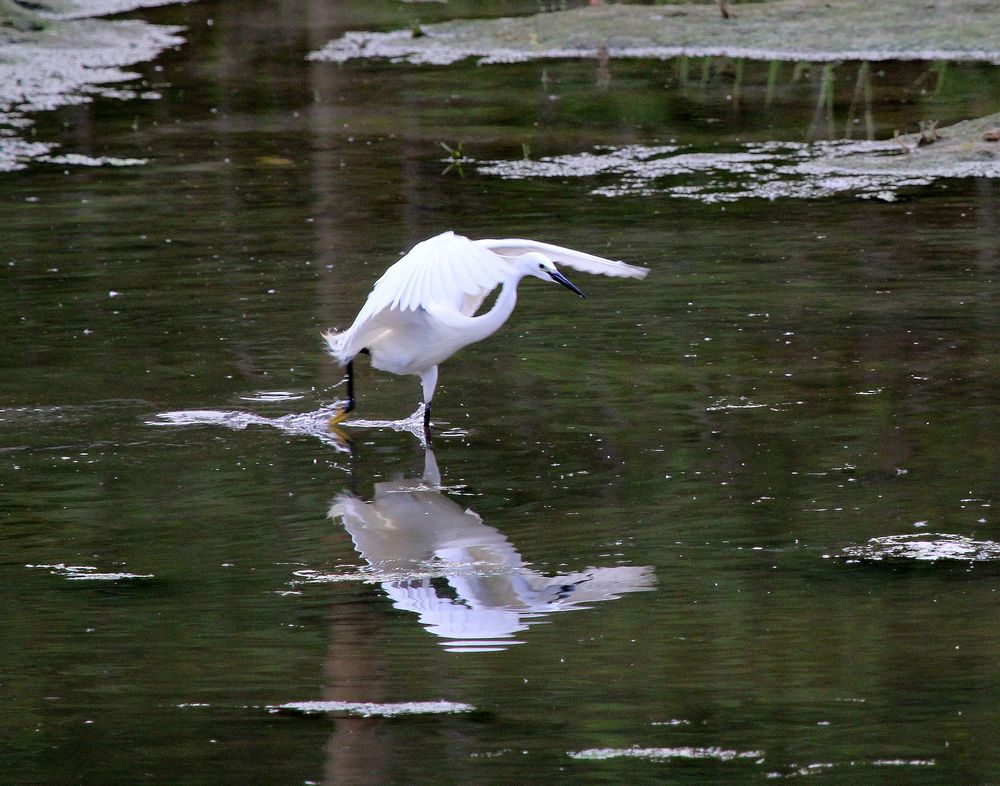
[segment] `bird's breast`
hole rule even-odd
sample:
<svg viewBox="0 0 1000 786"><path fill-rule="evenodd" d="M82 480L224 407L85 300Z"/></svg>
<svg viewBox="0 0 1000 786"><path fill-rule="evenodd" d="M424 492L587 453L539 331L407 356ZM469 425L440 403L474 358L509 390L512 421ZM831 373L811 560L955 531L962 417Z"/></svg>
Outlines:
<svg viewBox="0 0 1000 786"><path fill-rule="evenodd" d="M423 309L412 311L398 312L389 328L368 345L371 356L371 363L374 368L401 375L419 374L449 358L464 346L478 339L468 332L444 323Z"/></svg>

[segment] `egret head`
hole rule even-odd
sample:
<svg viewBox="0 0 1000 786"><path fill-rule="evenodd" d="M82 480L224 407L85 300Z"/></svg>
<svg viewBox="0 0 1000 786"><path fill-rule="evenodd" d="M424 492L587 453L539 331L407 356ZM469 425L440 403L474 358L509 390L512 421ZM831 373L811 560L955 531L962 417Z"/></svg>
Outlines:
<svg viewBox="0 0 1000 786"><path fill-rule="evenodd" d="M518 257L518 261L525 275L530 275L545 281L554 281L566 287L581 297L585 297L584 293L575 286L562 274L548 257L539 252L529 252Z"/></svg>

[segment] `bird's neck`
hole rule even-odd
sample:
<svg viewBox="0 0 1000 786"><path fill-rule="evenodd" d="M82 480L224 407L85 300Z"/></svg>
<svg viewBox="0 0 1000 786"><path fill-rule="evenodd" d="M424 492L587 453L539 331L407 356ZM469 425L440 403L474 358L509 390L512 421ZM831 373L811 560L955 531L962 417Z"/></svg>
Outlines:
<svg viewBox="0 0 1000 786"><path fill-rule="evenodd" d="M472 341L478 341L483 339L495 332L505 323L512 313L517 301L517 289L521 276L506 279L501 286L501 290L491 309L480 316L474 318L478 325L478 336Z"/></svg>

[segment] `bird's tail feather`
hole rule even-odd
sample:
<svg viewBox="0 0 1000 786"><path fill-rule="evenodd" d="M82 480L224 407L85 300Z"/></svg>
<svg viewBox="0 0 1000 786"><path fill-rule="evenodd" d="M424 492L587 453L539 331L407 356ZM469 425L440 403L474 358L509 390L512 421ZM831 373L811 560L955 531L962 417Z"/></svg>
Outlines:
<svg viewBox="0 0 1000 786"><path fill-rule="evenodd" d="M345 352L345 347L347 332L336 332L332 330L328 330L322 334L327 346L327 350L332 357L341 365L345 365L353 358Z"/></svg>

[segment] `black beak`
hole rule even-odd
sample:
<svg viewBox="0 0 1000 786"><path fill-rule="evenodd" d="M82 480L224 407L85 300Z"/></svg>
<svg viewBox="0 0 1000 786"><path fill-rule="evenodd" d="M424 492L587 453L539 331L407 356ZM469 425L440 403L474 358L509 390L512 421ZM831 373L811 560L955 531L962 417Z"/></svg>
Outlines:
<svg viewBox="0 0 1000 786"><path fill-rule="evenodd" d="M582 298L586 298L583 292L571 282L560 272L556 271L549 274L553 280L568 288Z"/></svg>

